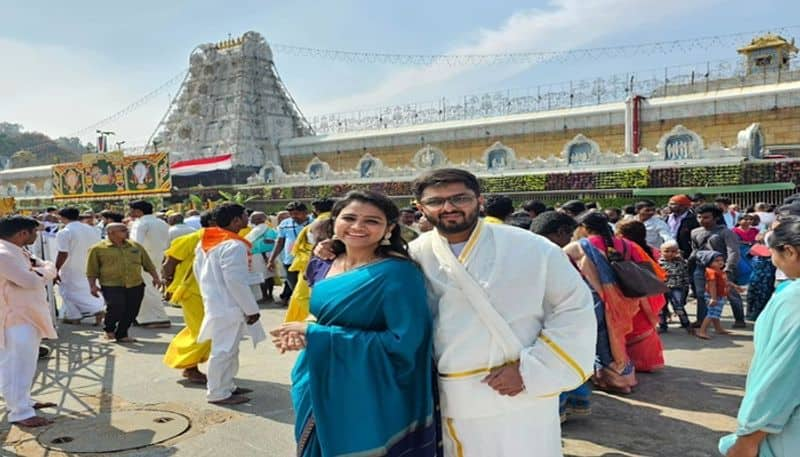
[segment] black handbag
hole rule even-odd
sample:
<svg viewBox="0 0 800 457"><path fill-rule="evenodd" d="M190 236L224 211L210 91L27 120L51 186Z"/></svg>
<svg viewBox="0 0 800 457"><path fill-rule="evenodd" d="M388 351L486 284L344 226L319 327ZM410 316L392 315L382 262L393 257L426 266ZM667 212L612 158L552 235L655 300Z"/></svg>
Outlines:
<svg viewBox="0 0 800 457"><path fill-rule="evenodd" d="M621 255L617 252L609 253L607 249L607 256L621 292L627 297L636 298L664 294L669 290L661 279L659 279L648 262L637 262L628 259L626 242L622 240L623 252Z"/></svg>

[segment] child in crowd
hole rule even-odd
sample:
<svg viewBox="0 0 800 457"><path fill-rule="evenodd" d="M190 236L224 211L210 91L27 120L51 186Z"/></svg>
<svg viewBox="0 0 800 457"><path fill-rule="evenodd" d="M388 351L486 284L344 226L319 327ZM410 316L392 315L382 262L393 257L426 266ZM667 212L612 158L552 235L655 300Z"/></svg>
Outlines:
<svg viewBox="0 0 800 457"><path fill-rule="evenodd" d="M700 327L696 332L696 336L702 339L711 339L707 332L709 326L713 326L717 334L731 334L722 327L720 320L721 315L728 292L728 288L732 287L741 292L743 289L733 283L729 283L727 279L727 275L724 270L725 264L724 256L720 252L709 250L699 250L696 255L698 262L705 266L706 286L706 298L708 305L707 314Z"/></svg>
<svg viewBox="0 0 800 457"><path fill-rule="evenodd" d="M740 219L737 227L733 228L733 232L737 234L743 244L749 246L754 244L759 233L758 227L760 223L758 215L750 213L751 214L746 214Z"/></svg>
<svg viewBox="0 0 800 457"><path fill-rule="evenodd" d="M663 243L660 248L661 256L659 260L660 265L665 271L667 275L666 284L670 291L666 294L667 303L671 305L674 312L678 317L680 321L681 327L685 329L691 334L693 330L686 312L685 307L690 284L689 274L687 262L681 256L678 243L673 240ZM659 329L660 334L668 330L668 319L670 315L669 306L664 306L661 311Z"/></svg>

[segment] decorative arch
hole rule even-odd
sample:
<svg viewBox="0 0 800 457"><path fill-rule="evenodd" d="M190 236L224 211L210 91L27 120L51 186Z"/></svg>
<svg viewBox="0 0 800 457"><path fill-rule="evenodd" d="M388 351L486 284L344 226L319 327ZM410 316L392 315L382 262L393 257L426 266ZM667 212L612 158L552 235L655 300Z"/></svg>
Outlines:
<svg viewBox="0 0 800 457"><path fill-rule="evenodd" d="M24 184L23 193L25 195L33 195L37 193L37 188L36 184L30 181L28 181Z"/></svg>
<svg viewBox="0 0 800 457"><path fill-rule="evenodd" d="M442 150L429 144L426 145L426 146L416 152L412 160L412 162L417 169L428 169L443 166L447 163L447 158Z"/></svg>
<svg viewBox="0 0 800 457"><path fill-rule="evenodd" d="M764 136L761 127L759 123L753 123L745 129L739 132L737 136L737 145L740 149L744 150L747 156L754 159L759 159L763 158Z"/></svg>
<svg viewBox="0 0 800 457"><path fill-rule="evenodd" d="M514 168L517 161L515 153L513 149L497 141L483 152L482 159L486 166L487 170L492 171L500 171Z"/></svg>
<svg viewBox="0 0 800 457"><path fill-rule="evenodd" d="M601 152L598 143L588 138L582 134L578 134L570 141L565 145L560 156L569 164L594 163Z"/></svg>
<svg viewBox="0 0 800 457"><path fill-rule="evenodd" d="M657 146L658 151L666 161L679 160L684 160L698 158L705 147L702 138L695 132L681 125L676 125L671 131L662 136Z"/></svg>
<svg viewBox="0 0 800 457"><path fill-rule="evenodd" d="M13 196L12 197L17 195L18 189L16 185L12 184L8 184L6 187L6 195L11 196Z"/></svg>
<svg viewBox="0 0 800 457"><path fill-rule="evenodd" d="M330 167L328 163L323 161L318 158L320 157L314 157L309 163L306 168L306 172L311 180L316 180L325 178L330 172Z"/></svg>
<svg viewBox="0 0 800 457"><path fill-rule="evenodd" d="M359 174L359 178L369 178L374 177L379 175L383 167L382 161L369 153L365 153L361 158L358 163L357 169Z"/></svg>
<svg viewBox="0 0 800 457"><path fill-rule="evenodd" d="M260 169L258 173L258 177L260 181L267 184L271 184L277 182L278 178L283 177L285 174L281 166L275 164L271 161L267 161L264 166Z"/></svg>

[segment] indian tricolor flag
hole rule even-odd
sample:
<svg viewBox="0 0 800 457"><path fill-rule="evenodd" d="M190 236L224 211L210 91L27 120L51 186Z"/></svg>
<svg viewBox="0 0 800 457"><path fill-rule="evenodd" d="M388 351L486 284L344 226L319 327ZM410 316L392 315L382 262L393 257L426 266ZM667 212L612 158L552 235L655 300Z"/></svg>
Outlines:
<svg viewBox="0 0 800 457"><path fill-rule="evenodd" d="M180 161L173 163L170 167L170 173L174 176L188 176L201 173L218 170L232 169L232 154L213 157Z"/></svg>

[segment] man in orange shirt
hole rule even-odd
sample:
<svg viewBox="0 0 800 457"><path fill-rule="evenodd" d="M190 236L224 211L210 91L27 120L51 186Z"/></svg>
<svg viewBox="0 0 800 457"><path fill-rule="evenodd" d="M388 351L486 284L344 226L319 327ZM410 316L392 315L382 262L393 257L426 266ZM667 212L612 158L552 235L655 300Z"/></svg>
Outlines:
<svg viewBox="0 0 800 457"><path fill-rule="evenodd" d="M0 393L5 398L9 422L25 427L36 427L51 424L50 420L37 416L35 410L56 405L51 403L35 403L30 395L35 372L41 338L57 338L44 286L56 276L55 266L50 262L42 261L31 256L22 248L36 241L38 223L35 219L19 216L0 218L0 322L4 323L0 329Z"/></svg>

